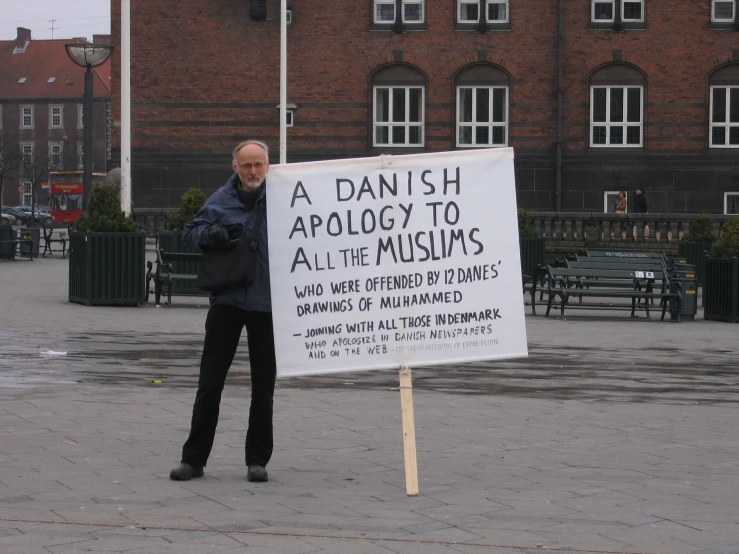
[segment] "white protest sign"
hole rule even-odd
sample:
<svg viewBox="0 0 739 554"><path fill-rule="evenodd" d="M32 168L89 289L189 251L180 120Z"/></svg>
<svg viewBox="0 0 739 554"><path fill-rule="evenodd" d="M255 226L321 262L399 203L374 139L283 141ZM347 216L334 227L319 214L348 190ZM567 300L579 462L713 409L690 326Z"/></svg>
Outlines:
<svg viewBox="0 0 739 554"><path fill-rule="evenodd" d="M512 148L312 162L271 166L267 179L270 274L278 377L386 368L413 367L527 356Z"/></svg>

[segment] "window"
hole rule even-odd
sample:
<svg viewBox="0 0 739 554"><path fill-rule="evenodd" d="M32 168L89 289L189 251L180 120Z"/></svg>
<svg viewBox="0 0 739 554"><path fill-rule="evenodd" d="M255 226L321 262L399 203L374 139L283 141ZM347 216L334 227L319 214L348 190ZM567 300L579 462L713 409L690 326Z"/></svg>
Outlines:
<svg viewBox="0 0 739 554"><path fill-rule="evenodd" d="M710 119L710 148L739 148L739 86L711 86Z"/></svg>
<svg viewBox="0 0 739 554"><path fill-rule="evenodd" d="M23 164L26 167L32 167L34 162L33 149L33 143L22 143L20 145Z"/></svg>
<svg viewBox="0 0 739 554"><path fill-rule="evenodd" d="M374 147L423 147L425 142L425 100L426 78L420 71L408 65L402 64L394 64L383 67L371 76L372 104L372 141Z"/></svg>
<svg viewBox="0 0 739 554"><path fill-rule="evenodd" d="M62 163L62 144L58 143L49 143L49 164L51 168L57 168L61 167Z"/></svg>
<svg viewBox="0 0 739 554"><path fill-rule="evenodd" d="M424 100L424 87L374 87L374 146L392 146L397 147L422 146L424 137L423 124Z"/></svg>
<svg viewBox="0 0 739 554"><path fill-rule="evenodd" d="M34 128L33 106L25 105L21 105L21 128L32 129Z"/></svg>
<svg viewBox="0 0 739 554"><path fill-rule="evenodd" d="M84 105L82 104L78 104L78 129L83 129L84 127Z"/></svg>
<svg viewBox="0 0 739 554"><path fill-rule="evenodd" d="M487 0L487 22L492 23L503 23L508 22L508 0Z"/></svg>
<svg viewBox="0 0 739 554"><path fill-rule="evenodd" d="M21 200L23 206L29 206L33 204L32 183L28 181L24 181L21 185Z"/></svg>
<svg viewBox="0 0 739 554"><path fill-rule="evenodd" d="M82 142L78 142L77 145L77 151L78 155L77 162L77 168L80 170L84 169L84 143Z"/></svg>
<svg viewBox="0 0 739 554"><path fill-rule="evenodd" d="M735 4L735 0L712 0L711 21L713 22L726 23L730 23L734 21Z"/></svg>
<svg viewBox="0 0 739 554"><path fill-rule="evenodd" d="M294 125L294 116L295 110L293 109L287 109L286 112L286 127L293 127Z"/></svg>
<svg viewBox="0 0 739 554"><path fill-rule="evenodd" d="M483 147L506 146L508 141L508 114L507 87L472 86L474 87L457 87L457 146L464 147Z"/></svg>
<svg viewBox="0 0 739 554"><path fill-rule="evenodd" d="M616 0L591 0L591 28L598 29L607 29L611 30L616 29L615 24L622 25L618 30L622 28L627 29L645 29L644 0L621 0L617 3Z"/></svg>
<svg viewBox="0 0 739 554"><path fill-rule="evenodd" d="M616 213L616 207L620 200L619 191L604 191L604 213ZM625 193L626 207L624 213L628 213L628 191L622 191Z"/></svg>
<svg viewBox="0 0 739 554"><path fill-rule="evenodd" d="M508 21L508 0L458 0L458 8L457 19L459 23L479 23L481 10L485 13L485 20L489 23L504 23Z"/></svg>
<svg viewBox="0 0 739 554"><path fill-rule="evenodd" d="M642 146L642 87L600 86L593 86L591 90L591 146Z"/></svg>
<svg viewBox="0 0 739 554"><path fill-rule="evenodd" d="M509 75L501 69L491 64L479 64L468 65L453 78L456 90L456 146L461 148L474 147L500 147L508 145L508 123L510 80Z"/></svg>
<svg viewBox="0 0 739 554"><path fill-rule="evenodd" d="M592 0L592 21L596 22L613 21L614 19L614 14L615 0Z"/></svg>
<svg viewBox="0 0 739 554"><path fill-rule="evenodd" d="M709 75L709 148L739 148L739 63L731 63L718 68Z"/></svg>
<svg viewBox="0 0 739 554"><path fill-rule="evenodd" d="M62 128L62 106L50 106L50 128Z"/></svg>
<svg viewBox="0 0 739 554"><path fill-rule="evenodd" d="M286 24L289 25L292 23L292 9L288 8L287 10L286 8Z"/></svg>
<svg viewBox="0 0 739 554"><path fill-rule="evenodd" d="M645 76L637 69L626 64L613 63L604 66L595 71L589 78L590 90L590 146L595 147L641 147L643 143L643 127L644 93L646 81Z"/></svg>
<svg viewBox="0 0 739 554"><path fill-rule="evenodd" d="M739 192L724 192L724 214L729 215L739 215Z"/></svg>
<svg viewBox="0 0 739 554"><path fill-rule="evenodd" d="M425 15L425 0L373 0L373 16L372 20L374 24L373 28L378 29L390 29L393 25L402 24L406 25L411 29L424 29Z"/></svg>

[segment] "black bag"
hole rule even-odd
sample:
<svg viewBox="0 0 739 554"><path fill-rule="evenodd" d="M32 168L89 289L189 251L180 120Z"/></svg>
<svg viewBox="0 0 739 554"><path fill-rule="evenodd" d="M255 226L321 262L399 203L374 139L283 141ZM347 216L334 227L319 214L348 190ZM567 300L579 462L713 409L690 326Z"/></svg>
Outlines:
<svg viewBox="0 0 739 554"><path fill-rule="evenodd" d="M251 231L245 229L232 248L226 250L201 247L203 258L199 265L196 283L199 289L207 292L216 293L244 288L253 284L257 271L258 260L257 255L259 240L264 212L264 204L261 202L256 205L254 216L254 226Z"/></svg>

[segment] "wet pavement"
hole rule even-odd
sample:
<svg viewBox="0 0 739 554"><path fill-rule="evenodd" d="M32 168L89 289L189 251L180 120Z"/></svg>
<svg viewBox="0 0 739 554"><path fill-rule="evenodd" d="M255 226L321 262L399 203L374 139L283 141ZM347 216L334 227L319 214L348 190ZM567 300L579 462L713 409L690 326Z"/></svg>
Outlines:
<svg viewBox="0 0 739 554"><path fill-rule="evenodd" d="M269 485L258 489L243 480L243 439L248 409L248 354L244 340L228 379L215 450L204 479L183 484L166 479L186 435L207 309L203 298L173 297L174 307L86 307L67 303L67 262L57 257L29 262L0 262L0 453L0 552L132 551L137 552L448 552L590 552L739 553L739 504L736 500L739 436L734 425L739 394L739 326L702 320L677 323L628 317L628 312L577 312L563 320L527 316L530 355L527 359L413 369L422 497L405 497L396 371L339 374L279 380L276 398L276 451Z"/></svg>

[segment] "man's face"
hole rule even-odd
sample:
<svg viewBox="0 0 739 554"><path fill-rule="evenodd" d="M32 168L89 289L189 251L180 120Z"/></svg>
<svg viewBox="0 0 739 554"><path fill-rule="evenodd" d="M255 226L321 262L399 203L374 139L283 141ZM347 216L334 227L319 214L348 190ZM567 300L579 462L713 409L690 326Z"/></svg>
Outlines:
<svg viewBox="0 0 739 554"><path fill-rule="evenodd" d="M239 151L232 165L233 169L239 176L243 188L253 190L258 188L264 181L269 164L264 150L258 144L248 144Z"/></svg>

